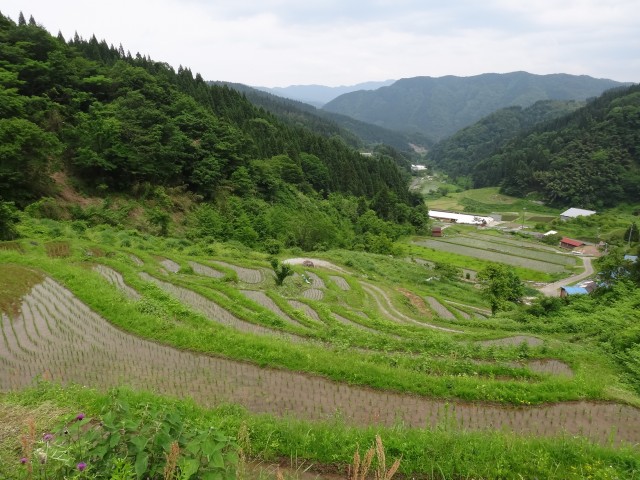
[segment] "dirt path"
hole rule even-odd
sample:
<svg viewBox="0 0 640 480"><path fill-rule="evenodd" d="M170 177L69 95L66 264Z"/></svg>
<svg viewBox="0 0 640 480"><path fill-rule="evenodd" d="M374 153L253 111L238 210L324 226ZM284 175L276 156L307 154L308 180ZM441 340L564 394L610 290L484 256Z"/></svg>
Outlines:
<svg viewBox="0 0 640 480"><path fill-rule="evenodd" d="M0 320L5 336L0 341L0 390L5 391L29 386L37 375L63 383L72 382L104 389L122 384L177 397L189 396L206 407L225 402L240 403L253 412L292 416L309 420L333 419L337 411L347 424L396 426L399 422L415 428L455 426L465 430L506 430L533 436L580 435L603 444L636 442L640 433L640 410L623 404L581 401L525 407L508 407L482 402L469 403L451 399L437 399L378 390L336 382L317 376L292 371L263 368L252 364L183 351L139 338L117 329L82 303L59 284L48 279L24 297L20 314L10 317L3 315Z"/></svg>
<svg viewBox="0 0 640 480"><path fill-rule="evenodd" d="M584 266L585 270L581 273L569 277L553 283L548 284L538 289L546 296L553 296L558 297L560 294L560 288L577 282L592 275L593 273L592 259L588 257L583 257Z"/></svg>

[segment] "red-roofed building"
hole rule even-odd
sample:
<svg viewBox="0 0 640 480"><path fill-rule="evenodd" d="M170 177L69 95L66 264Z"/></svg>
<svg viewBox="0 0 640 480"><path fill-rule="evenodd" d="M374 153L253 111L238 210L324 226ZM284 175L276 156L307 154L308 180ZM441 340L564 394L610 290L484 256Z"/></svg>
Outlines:
<svg viewBox="0 0 640 480"><path fill-rule="evenodd" d="M560 241L560 247L572 250L572 249L586 245L585 244L585 243L579 240L575 240L567 237L563 237Z"/></svg>

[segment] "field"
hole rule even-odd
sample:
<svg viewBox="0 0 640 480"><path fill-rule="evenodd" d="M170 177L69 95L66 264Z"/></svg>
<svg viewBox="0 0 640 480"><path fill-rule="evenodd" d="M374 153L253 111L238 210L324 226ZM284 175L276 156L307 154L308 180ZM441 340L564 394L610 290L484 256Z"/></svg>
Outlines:
<svg viewBox="0 0 640 480"><path fill-rule="evenodd" d="M564 273L568 267L576 266L576 258L568 255L535 248L531 243L520 245L503 242L499 239L486 236L482 238L477 235L461 235L452 237L435 238L413 241L416 245L432 249L480 259L487 261L502 263L513 266L550 274L559 273Z"/></svg>
<svg viewBox="0 0 640 480"><path fill-rule="evenodd" d="M640 434L640 401L617 381L616 373L596 350L562 339L520 332L516 323L490 320L486 305L472 284L461 282L425 282L431 268L413 261L351 252L329 252L315 259L316 268L293 266L296 273L276 288L266 255L219 248L214 256L159 247L156 243L135 251L73 238L55 246L22 240L16 248L0 249L0 304L2 308L0 350L0 390L7 395L27 395L36 378L65 385L81 384L103 392L118 385L177 399L189 399L212 413L226 404L243 406L245 414L235 410L226 424L234 436L241 423L254 425L253 451L286 459L303 450L306 462L324 462L333 454L332 470L341 472L351 457L329 437L361 438L374 427L393 446L400 440L427 434L454 442L464 457L472 446L469 435L476 435L493 445L537 439L538 448L551 452L561 442L574 452L573 463L567 457L555 467L568 475L577 454L612 463L617 472L630 473L626 454ZM532 252L516 240L472 233L445 244L462 248L472 241L488 250L498 243L512 256L547 265L571 266L564 256L543 248ZM443 468L447 462L417 452L400 467L404 475L413 476L427 468ZM488 465L450 464L441 478L453 478L473 471L496 472ZM290 443L282 436L295 421L319 444ZM105 251L103 256L84 255L93 248ZM257 434L267 423L272 434ZM351 455L356 444L347 442Z"/></svg>

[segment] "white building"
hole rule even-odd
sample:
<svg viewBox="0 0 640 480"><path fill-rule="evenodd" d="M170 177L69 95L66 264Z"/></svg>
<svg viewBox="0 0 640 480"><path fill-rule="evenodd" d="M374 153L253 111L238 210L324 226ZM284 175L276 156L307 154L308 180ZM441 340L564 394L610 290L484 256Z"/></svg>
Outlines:
<svg viewBox="0 0 640 480"><path fill-rule="evenodd" d="M433 219L443 221L443 222L476 225L490 225L496 221L491 216L483 216L450 212L439 211L433 210L429 210L429 217Z"/></svg>
<svg viewBox="0 0 640 480"><path fill-rule="evenodd" d="M581 216L589 216L597 213L598 212L589 210L577 208L570 208L564 212L560 214L560 218L564 221Z"/></svg>

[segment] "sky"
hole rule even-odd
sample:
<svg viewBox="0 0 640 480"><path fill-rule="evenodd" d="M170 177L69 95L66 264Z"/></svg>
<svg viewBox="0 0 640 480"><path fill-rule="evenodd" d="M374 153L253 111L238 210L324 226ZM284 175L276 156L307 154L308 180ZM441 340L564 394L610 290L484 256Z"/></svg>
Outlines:
<svg viewBox="0 0 640 480"><path fill-rule="evenodd" d="M112 0L99 2L88 0L1 0L0 12L16 21L20 10L55 35L60 30L65 38L72 38L75 32L87 40L93 34L109 43L172 65L188 67L208 80L220 80L267 87L314 84L334 86L419 76L470 76L490 72L526 71L537 74L566 73L640 83L640 0L259 0Z"/></svg>

